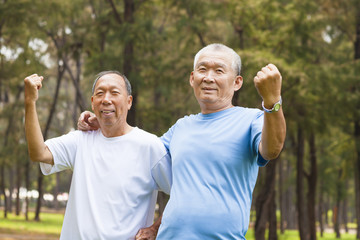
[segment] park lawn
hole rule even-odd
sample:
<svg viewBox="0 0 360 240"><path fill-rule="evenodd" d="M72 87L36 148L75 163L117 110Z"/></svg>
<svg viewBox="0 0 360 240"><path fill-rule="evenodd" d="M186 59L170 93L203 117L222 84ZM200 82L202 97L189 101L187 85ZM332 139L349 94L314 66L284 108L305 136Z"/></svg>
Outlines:
<svg viewBox="0 0 360 240"><path fill-rule="evenodd" d="M40 216L41 221L38 222L33 220L35 215L33 212L29 212L29 221L26 221L24 215L20 213L20 216L16 216L15 214L9 213L7 218L3 218L3 211L0 211L0 232L13 233L30 233L28 234L36 233L56 236L59 237L60 235L62 224L64 217L63 213L41 213Z"/></svg>
<svg viewBox="0 0 360 240"><path fill-rule="evenodd" d="M33 220L34 216L33 212L29 212L29 221L26 221L24 215L17 216L11 213L8 214L8 218L6 219L3 218L3 211L0 211L0 233L6 233L27 234L31 235L36 234L43 234L55 237L59 237L60 235L63 220L64 216L62 213L41 213L40 217L42 221L38 222ZM280 234L280 230L278 233L278 240L300 240L299 233L297 230L286 230L284 234ZM337 240L335 233L324 233L324 237L320 237L320 233L318 233L318 240ZM341 233L341 240L355 240L355 234L354 234ZM255 240L254 231L251 227L246 235L246 240ZM267 239L267 235L266 233L265 239Z"/></svg>
<svg viewBox="0 0 360 240"><path fill-rule="evenodd" d="M278 231L278 240L300 240L300 238L298 230L287 230L283 233L285 234L280 234L280 231ZM322 238L320 235L320 232L318 232L317 235L317 240L338 240L335 233L324 233ZM355 234L343 233L342 232L340 240L354 240L356 239L356 235ZM245 237L246 237L247 240L255 240L254 230L253 229L249 229ZM268 237L268 233L266 233L265 238L266 240Z"/></svg>

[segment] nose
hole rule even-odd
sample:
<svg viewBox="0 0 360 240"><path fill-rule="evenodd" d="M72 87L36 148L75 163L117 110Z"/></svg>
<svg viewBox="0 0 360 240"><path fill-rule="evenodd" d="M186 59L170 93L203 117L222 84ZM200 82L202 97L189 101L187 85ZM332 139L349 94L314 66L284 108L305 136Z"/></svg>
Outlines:
<svg viewBox="0 0 360 240"><path fill-rule="evenodd" d="M211 83L215 81L215 77L213 72L212 71L208 71L205 76L204 75L203 81L207 83Z"/></svg>
<svg viewBox="0 0 360 240"><path fill-rule="evenodd" d="M111 104L112 103L111 98L111 94L107 92L104 94L103 100L102 98L102 103L105 104Z"/></svg>

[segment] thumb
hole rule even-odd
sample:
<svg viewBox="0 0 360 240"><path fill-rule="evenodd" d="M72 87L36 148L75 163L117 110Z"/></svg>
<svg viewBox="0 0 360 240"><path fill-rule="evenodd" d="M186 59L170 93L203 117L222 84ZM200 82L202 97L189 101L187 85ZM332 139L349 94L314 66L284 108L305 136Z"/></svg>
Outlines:
<svg viewBox="0 0 360 240"><path fill-rule="evenodd" d="M94 116L92 116L88 118L88 122L91 123L93 123L96 119L96 117Z"/></svg>

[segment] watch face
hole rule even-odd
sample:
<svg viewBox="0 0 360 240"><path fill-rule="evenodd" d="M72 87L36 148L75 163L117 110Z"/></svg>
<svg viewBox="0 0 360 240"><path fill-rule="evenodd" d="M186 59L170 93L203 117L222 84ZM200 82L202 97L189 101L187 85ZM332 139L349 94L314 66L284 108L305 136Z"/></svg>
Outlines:
<svg viewBox="0 0 360 240"><path fill-rule="evenodd" d="M278 111L280 108L281 104L277 103L274 107L274 111Z"/></svg>

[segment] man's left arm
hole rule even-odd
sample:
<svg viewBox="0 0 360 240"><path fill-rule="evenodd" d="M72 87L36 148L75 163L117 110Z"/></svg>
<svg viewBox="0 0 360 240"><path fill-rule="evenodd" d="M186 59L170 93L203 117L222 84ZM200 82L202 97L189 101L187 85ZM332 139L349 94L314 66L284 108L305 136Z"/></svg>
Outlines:
<svg viewBox="0 0 360 240"><path fill-rule="evenodd" d="M268 65L262 68L257 74L254 78L254 83L257 90L263 100L263 107L271 111L264 111L264 123L262 131L261 141L259 147L259 151L262 157L267 160L271 160L278 157L283 147L285 139L286 133L286 124L284 115L282 110L282 106L275 105L281 100L281 90L282 78L280 73L276 66L272 64L268 64Z"/></svg>

